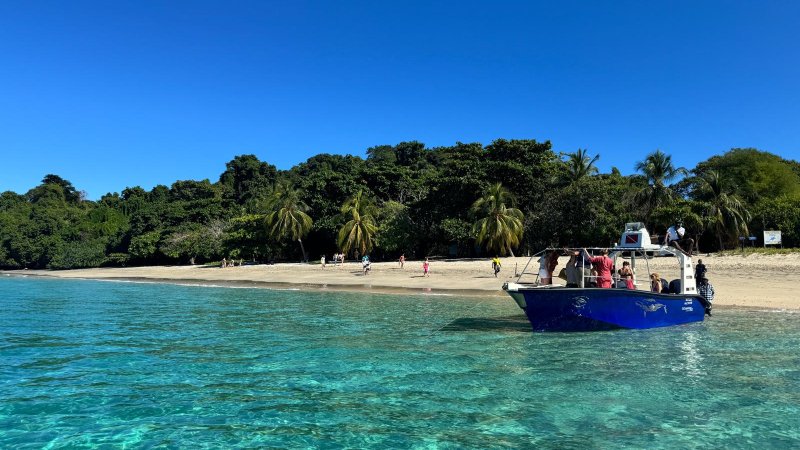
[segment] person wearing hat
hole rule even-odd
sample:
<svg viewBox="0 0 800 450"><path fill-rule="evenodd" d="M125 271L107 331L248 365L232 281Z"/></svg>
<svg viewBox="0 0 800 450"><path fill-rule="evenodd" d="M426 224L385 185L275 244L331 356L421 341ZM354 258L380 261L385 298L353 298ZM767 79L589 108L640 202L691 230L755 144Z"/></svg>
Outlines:
<svg viewBox="0 0 800 450"><path fill-rule="evenodd" d="M690 238L685 237L685 229L680 220L668 228L666 236L666 244L675 248L687 255L692 257L692 250L694 246L694 240ZM685 247L688 251L684 249Z"/></svg>
<svg viewBox="0 0 800 450"><path fill-rule="evenodd" d="M707 301L707 305L705 307L708 314L711 315L711 307L714 297L715 292L713 286L706 277L699 278L699 283L697 287L699 294Z"/></svg>

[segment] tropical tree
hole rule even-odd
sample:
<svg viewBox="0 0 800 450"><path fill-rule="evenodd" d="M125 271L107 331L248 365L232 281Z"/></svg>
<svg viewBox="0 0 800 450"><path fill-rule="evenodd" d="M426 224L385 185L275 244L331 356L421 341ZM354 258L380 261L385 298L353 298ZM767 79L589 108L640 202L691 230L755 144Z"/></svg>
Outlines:
<svg viewBox="0 0 800 450"><path fill-rule="evenodd" d="M654 209L674 199L675 193L667 184L672 180L680 176L684 176L688 173L687 170L681 167L676 168L672 162L671 156L659 150L648 154L644 161L637 162L635 169L643 174L646 180L647 185L635 193L633 199L636 204L640 206L645 217L648 221Z"/></svg>
<svg viewBox="0 0 800 450"><path fill-rule="evenodd" d="M707 204L705 213L707 222L707 227L713 230L717 236L720 250L724 249L724 244L726 237L729 241L731 236L748 235L748 229L747 224L750 220L751 216L741 200L729 190L727 185L717 172L712 170L707 172L698 178L699 186L699 194Z"/></svg>
<svg viewBox="0 0 800 450"><path fill-rule="evenodd" d="M313 222L312 218L307 214L309 207L301 200L299 191L286 182L281 182L276 184L271 195L268 199L266 221L268 232L272 237L278 240L288 238L299 242L303 256L303 260L307 262L307 255L302 240L311 229Z"/></svg>
<svg viewBox="0 0 800 450"><path fill-rule="evenodd" d="M599 159L599 155L595 155L593 159L588 156L588 151L584 149L579 149L575 152L566 154L567 157L566 164L571 183L577 182L583 178L598 173L598 168L594 165Z"/></svg>
<svg viewBox="0 0 800 450"><path fill-rule="evenodd" d="M518 209L506 205L513 206L514 198L512 194L499 183L491 186L485 196L475 201L470 210L478 219L473 226L473 231L479 244L484 245L487 249L504 255L509 252L514 257L512 248L519 245L523 232L523 213Z"/></svg>
<svg viewBox="0 0 800 450"><path fill-rule="evenodd" d="M376 220L378 209L374 202L363 190L359 190L356 194L345 201L340 210L345 219L349 219L340 229L338 235L338 242L339 246L346 255L352 250L357 250L363 255L369 253L375 245L374 237L378 231L378 226Z"/></svg>

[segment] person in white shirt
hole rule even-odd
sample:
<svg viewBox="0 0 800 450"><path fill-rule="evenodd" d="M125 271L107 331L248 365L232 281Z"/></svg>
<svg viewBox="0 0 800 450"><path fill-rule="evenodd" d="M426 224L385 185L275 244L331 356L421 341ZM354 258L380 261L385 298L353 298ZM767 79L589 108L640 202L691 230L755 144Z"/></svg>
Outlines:
<svg viewBox="0 0 800 450"><path fill-rule="evenodd" d="M666 236L666 241L667 245L672 246L691 257L694 244L694 240L690 238L685 237L685 229L680 221L677 221L675 225L669 227Z"/></svg>

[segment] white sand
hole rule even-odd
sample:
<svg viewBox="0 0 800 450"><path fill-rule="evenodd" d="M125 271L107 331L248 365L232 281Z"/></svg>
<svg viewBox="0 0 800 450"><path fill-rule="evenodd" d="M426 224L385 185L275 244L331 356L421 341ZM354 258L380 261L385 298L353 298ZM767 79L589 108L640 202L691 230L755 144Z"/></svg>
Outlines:
<svg viewBox="0 0 800 450"><path fill-rule="evenodd" d="M193 266L172 266L84 269L60 271L25 270L3 272L15 275L36 275L63 278L108 279L139 279L198 282L203 283L271 283L311 288L346 289L363 289L375 291L409 290L418 291L461 291L465 294L487 296L504 295L501 289L503 282L515 280L515 268L521 272L528 258L503 258L503 268L497 279L493 276L490 260L459 260L431 261L430 277L423 277L421 261L408 261L402 271L396 262L373 263L371 273L364 277L360 263L350 262L340 266L330 264L324 269L318 264L294 264L258 265L226 268ZM707 275L716 290L715 306L737 306L782 309L800 309L800 254L784 255L716 256L701 256L708 269ZM674 257L649 259L650 269L669 281L678 277L678 267ZM638 260L637 265L640 285L647 286L646 267L643 260ZM567 259L562 257L556 271L563 267ZM537 267L530 267L527 272L535 272ZM533 282L533 276L526 279Z"/></svg>

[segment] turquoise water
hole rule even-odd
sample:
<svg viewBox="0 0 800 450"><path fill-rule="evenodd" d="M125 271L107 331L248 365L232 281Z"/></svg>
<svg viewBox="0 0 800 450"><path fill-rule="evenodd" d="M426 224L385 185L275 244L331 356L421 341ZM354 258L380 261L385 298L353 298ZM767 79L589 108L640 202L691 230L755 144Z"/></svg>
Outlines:
<svg viewBox="0 0 800 450"><path fill-rule="evenodd" d="M706 323L652 330L551 334L532 333L511 299L266 290L0 277L0 448L204 448L273 447L304 448L800 448L800 313L721 309Z"/></svg>

